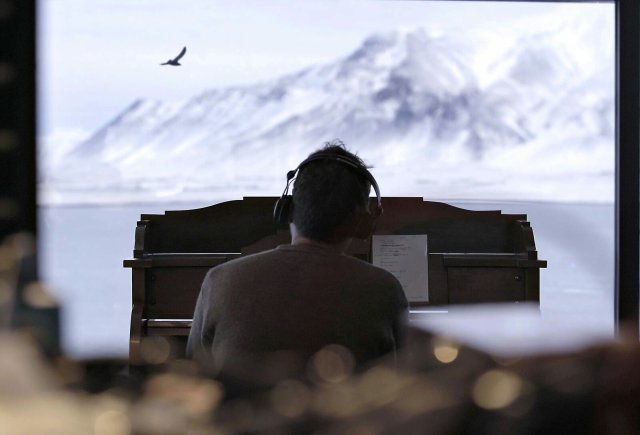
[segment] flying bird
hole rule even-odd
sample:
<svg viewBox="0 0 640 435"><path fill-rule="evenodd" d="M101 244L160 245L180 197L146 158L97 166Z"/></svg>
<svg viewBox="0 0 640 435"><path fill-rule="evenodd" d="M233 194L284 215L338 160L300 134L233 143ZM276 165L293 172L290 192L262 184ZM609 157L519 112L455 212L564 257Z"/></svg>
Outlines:
<svg viewBox="0 0 640 435"><path fill-rule="evenodd" d="M177 56L173 59L171 59L164 63L163 63L159 65L166 65L179 66L181 65L178 61L183 57L186 52L186 45Z"/></svg>

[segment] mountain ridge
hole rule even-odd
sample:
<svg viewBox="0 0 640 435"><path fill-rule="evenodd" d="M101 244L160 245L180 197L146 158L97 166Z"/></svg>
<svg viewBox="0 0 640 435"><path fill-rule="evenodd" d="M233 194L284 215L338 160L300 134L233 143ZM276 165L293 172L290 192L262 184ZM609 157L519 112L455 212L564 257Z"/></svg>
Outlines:
<svg viewBox="0 0 640 435"><path fill-rule="evenodd" d="M160 185L183 184L183 190L229 185L248 186L240 179L248 173L266 174L267 184L280 185L279 176L327 139L339 137L386 173L404 163L415 169L423 161L425 167L447 166L491 165L490 157L503 150L527 146L547 136L553 140L571 130L573 141L581 143L585 149L612 141L613 122L612 59L601 71L583 69L591 60L580 58L580 40L564 26L560 30L525 34L510 44L511 56L483 59L493 80L480 79L474 55L482 41L431 34L423 29L372 35L346 56L329 63L308 68L256 84L205 90L179 104L136 99L121 113L69 152L56 172L48 177L48 186L59 191L72 190L78 182L151 193ZM99 180L92 167L109 168L110 181ZM558 43L568 32L574 36L571 48ZM412 183L418 192L426 179L415 176Z"/></svg>

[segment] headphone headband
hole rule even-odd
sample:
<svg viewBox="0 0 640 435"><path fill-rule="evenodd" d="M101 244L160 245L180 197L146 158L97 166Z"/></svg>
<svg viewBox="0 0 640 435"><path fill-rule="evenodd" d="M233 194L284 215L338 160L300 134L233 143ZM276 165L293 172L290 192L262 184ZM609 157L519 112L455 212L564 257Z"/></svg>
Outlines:
<svg viewBox="0 0 640 435"><path fill-rule="evenodd" d="M382 203L380 190L376 180L367 168L365 167L359 162L350 157L332 153L320 152L309 157L299 164L295 170L290 171L287 175L287 185L296 175L302 167L314 161L321 160L336 161L344 164L354 169L368 181L376 194L378 208L382 211Z"/></svg>
<svg viewBox="0 0 640 435"><path fill-rule="evenodd" d="M284 224L288 223L291 198L288 193L291 182L298 174L301 168L314 161L322 160L329 161L335 161L346 165L350 167L367 180L376 193L377 203L377 207L374 214L374 218L382 214L383 210L382 205L382 200L379 187L373 175L358 161L350 157L326 152L319 152L309 157L302 162L293 170L288 171L287 176L287 182L281 198L275 204L273 213L275 220L279 223Z"/></svg>

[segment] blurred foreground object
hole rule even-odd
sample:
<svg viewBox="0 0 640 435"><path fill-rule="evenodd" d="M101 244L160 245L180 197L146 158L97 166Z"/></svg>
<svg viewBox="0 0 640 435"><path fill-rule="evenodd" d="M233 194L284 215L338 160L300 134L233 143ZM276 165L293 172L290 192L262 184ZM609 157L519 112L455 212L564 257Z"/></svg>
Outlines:
<svg viewBox="0 0 640 435"><path fill-rule="evenodd" d="M226 384L220 380L198 376L194 362L176 359L154 365L154 371L138 383L120 383L114 378L97 389L89 378L99 374L89 367L95 362L71 361L48 363L32 340L21 334L0 334L0 434L74 435L293 434L401 434L405 435L442 434L571 434L634 435L640 432L640 379L636 374L640 361L640 346L633 341L617 340L563 352L532 354L516 357L495 356L475 349L443 335L412 327L409 343L395 361L383 360L358 373L351 373L348 361L335 346L323 349L308 362L308 379L284 379L265 389L236 398L226 398Z"/></svg>
<svg viewBox="0 0 640 435"><path fill-rule="evenodd" d="M31 234L24 232L10 235L4 239L0 246L0 321L3 329L10 328L29 335L35 340L48 356L56 356L60 353L59 330L59 310L58 306L43 283L37 280L36 251L35 240Z"/></svg>

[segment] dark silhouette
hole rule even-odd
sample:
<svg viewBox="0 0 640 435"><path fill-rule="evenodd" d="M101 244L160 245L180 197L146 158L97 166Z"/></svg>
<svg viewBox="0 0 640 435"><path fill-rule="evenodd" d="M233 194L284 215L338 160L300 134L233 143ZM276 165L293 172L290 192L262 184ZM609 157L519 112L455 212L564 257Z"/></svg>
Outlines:
<svg viewBox="0 0 640 435"><path fill-rule="evenodd" d="M181 65L178 61L183 57L186 52L186 45L177 56L173 59L171 59L164 63L163 63L159 65L166 65L179 66Z"/></svg>
<svg viewBox="0 0 640 435"><path fill-rule="evenodd" d="M308 362L313 358L339 358L349 370L363 368L376 358L396 353L404 339L408 304L400 282L389 272L345 253L353 239L367 239L373 232L375 221L382 211L381 200L377 184L361 159L346 150L341 142L334 142L313 153L294 170L287 173L287 186L293 183L293 192L290 198L286 188L273 213L284 225L289 224L292 243L222 263L208 272L201 287L186 348L187 355L195 358L205 372L214 375L225 384L227 396L240 395L285 379L306 379ZM370 207L369 193L373 185L376 192L376 207Z"/></svg>

